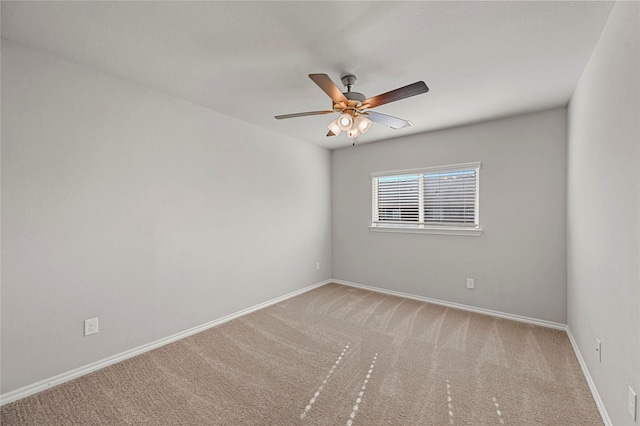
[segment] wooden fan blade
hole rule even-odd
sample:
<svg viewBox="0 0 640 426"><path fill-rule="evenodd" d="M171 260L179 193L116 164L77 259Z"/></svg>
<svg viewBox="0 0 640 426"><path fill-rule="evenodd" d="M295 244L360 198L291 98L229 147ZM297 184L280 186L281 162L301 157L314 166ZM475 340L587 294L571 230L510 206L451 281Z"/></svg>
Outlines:
<svg viewBox="0 0 640 426"><path fill-rule="evenodd" d="M413 125L410 121L379 113L371 111L367 111L363 113L372 121L378 123L383 124L390 127L394 129L399 129L405 127L409 127Z"/></svg>
<svg viewBox="0 0 640 426"><path fill-rule="evenodd" d="M385 104L428 92L430 90L423 81L420 81L415 83L390 91L365 100L361 103L363 108L373 108Z"/></svg>
<svg viewBox="0 0 640 426"><path fill-rule="evenodd" d="M332 110L324 110L320 111L314 111L297 113L280 115L275 116L274 118L279 119L284 119L300 117L306 116L319 115L334 113L334 111Z"/></svg>
<svg viewBox="0 0 640 426"><path fill-rule="evenodd" d="M336 136L334 132L333 134L333 131L329 130L329 131L326 136L328 137L335 136Z"/></svg>
<svg viewBox="0 0 640 426"><path fill-rule="evenodd" d="M309 78L311 79L333 100L334 104L342 102L348 103L348 101L336 84L332 81L328 75L324 74L309 74Z"/></svg>

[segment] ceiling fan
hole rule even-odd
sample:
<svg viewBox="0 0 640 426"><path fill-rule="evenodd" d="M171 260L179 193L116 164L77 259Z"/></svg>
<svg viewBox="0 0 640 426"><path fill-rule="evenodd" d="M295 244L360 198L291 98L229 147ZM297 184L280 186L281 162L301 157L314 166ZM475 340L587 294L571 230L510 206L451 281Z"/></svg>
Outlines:
<svg viewBox="0 0 640 426"><path fill-rule="evenodd" d="M321 88L333 100L333 106L331 110L323 110L280 115L275 116L276 119L286 119L307 116L340 113L339 117L328 125L329 131L326 136L337 136L344 130L348 138L353 139L369 130L373 122L383 124L393 129L398 129L413 126L410 121L371 111L372 108L420 94L428 92L429 88L422 80L373 97L367 98L361 93L351 91L357 80L355 76L350 74L344 76L340 79L348 91L342 92L327 74L309 74L309 78Z"/></svg>

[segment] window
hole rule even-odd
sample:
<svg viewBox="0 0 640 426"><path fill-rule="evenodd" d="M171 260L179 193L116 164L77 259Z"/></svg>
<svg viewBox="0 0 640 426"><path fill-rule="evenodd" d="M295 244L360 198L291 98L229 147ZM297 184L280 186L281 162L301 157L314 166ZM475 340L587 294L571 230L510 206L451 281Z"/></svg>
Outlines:
<svg viewBox="0 0 640 426"><path fill-rule="evenodd" d="M372 223L370 229L374 231L399 232L419 232L445 234L480 235L482 231L479 225L479 171L481 162L394 172L375 173L371 175L372 181Z"/></svg>

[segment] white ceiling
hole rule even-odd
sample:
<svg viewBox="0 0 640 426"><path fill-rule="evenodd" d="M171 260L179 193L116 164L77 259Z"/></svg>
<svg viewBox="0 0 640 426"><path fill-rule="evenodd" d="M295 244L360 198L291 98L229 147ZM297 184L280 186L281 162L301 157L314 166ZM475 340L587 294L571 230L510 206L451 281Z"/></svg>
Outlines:
<svg viewBox="0 0 640 426"><path fill-rule="evenodd" d="M326 138L327 124L335 117L327 115L275 121L274 115L331 108L331 101L307 76L311 73L326 73L341 87L340 74L354 73L359 81L354 89L370 97L423 79L431 92L375 108L379 112L413 121L414 127L395 131L378 124L358 140L364 143L553 107L566 105L596 43L614 3L589 1L503 2L367 2L238 2L121 2L2 2L2 38L55 54L282 134L330 148L352 145L345 136Z"/></svg>

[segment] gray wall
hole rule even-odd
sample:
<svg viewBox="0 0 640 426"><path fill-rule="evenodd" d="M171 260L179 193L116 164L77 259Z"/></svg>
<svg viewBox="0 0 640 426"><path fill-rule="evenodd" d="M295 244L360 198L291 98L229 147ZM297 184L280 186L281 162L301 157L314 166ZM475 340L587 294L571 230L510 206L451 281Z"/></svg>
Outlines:
<svg viewBox="0 0 640 426"><path fill-rule="evenodd" d="M498 311L566 324L566 108L552 110L333 151L333 276L338 279ZM481 160L480 181L480 220L484 233L481 237L463 236L385 233L371 232L368 228L371 218L371 188L370 173L396 170L463 163ZM466 289L466 277L475 278L476 290Z"/></svg>
<svg viewBox="0 0 640 426"><path fill-rule="evenodd" d="M634 424L626 409L627 389L630 385L640 394L640 140L639 29L640 15L638 2L616 2L608 22L576 89L569 106L568 191L568 323L613 423L617 425ZM594 347L596 338L602 341L602 362L598 363Z"/></svg>
<svg viewBox="0 0 640 426"><path fill-rule="evenodd" d="M215 112L2 40L2 394L244 309L331 277L330 238L330 153L326 149L276 135ZM83 338L83 319L100 317L100 334ZM315 272L315 261L321 262L321 271Z"/></svg>

